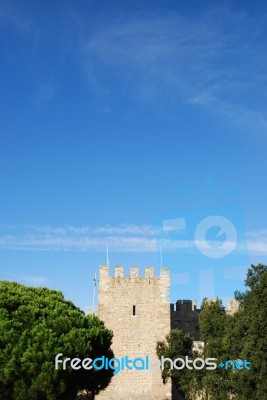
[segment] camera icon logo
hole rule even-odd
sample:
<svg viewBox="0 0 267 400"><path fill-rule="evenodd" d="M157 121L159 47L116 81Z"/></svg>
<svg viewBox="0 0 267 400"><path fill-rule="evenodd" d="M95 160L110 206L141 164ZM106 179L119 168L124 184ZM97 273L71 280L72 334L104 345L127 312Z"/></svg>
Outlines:
<svg viewBox="0 0 267 400"><path fill-rule="evenodd" d="M237 231L233 223L227 218L221 215L211 215L200 220L200 222L196 221L192 231L193 237L191 243L197 248L200 253L206 257L214 259L224 258L234 250L237 244ZM177 250L179 247L179 242L182 246L181 234L186 233L186 218L177 218L173 219L163 220L163 232L166 236L167 234L175 231L180 233L180 238L175 240L172 235L171 243L177 244ZM190 225L192 229L192 224L190 224ZM190 243L189 239L188 243Z"/></svg>
<svg viewBox="0 0 267 400"><path fill-rule="evenodd" d="M235 227L232 222L228 219L222 216L218 215L214 215L205 218L200 221L195 230L194 235L194 241L196 246L201 253L207 257L212 258L222 258L226 256L232 252L236 246L237 242L237 232ZM213 240L207 240L207 232L214 228L220 229ZM224 234L225 240L220 240Z"/></svg>

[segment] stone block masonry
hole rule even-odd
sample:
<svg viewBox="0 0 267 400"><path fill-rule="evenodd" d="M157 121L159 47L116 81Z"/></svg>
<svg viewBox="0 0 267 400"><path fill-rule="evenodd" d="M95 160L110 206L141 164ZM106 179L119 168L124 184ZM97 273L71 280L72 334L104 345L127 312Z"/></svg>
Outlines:
<svg viewBox="0 0 267 400"><path fill-rule="evenodd" d="M191 300L178 300L175 305L171 303L171 329L180 329L186 332L190 333L194 340L200 340L199 319L200 311L201 310L197 309L196 302Z"/></svg>
<svg viewBox="0 0 267 400"><path fill-rule="evenodd" d="M132 359L139 357L144 358L148 355L153 358L157 358L156 351L156 345L157 341L163 340L170 331L170 300L169 296L170 290L170 276L168 268L161 268L160 277L154 277L153 268L149 267L145 269L145 276L139 276L139 271L137 267L130 267L130 276L124 276L123 267L115 267L115 276L110 276L108 266L101 266L99 274L99 287L98 316L114 334L112 348L116 358L120 358L127 355ZM97 400L171 400L171 381L164 385L161 376L161 371L140 371L134 370L130 371L124 370L114 376L109 386L97 396Z"/></svg>

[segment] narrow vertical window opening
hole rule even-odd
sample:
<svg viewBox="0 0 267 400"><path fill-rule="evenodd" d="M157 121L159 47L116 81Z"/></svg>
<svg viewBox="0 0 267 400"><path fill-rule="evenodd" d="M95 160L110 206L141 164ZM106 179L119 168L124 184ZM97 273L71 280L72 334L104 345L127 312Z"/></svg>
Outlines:
<svg viewBox="0 0 267 400"><path fill-rule="evenodd" d="M136 307L137 306L133 305L133 316L137 315L136 314Z"/></svg>

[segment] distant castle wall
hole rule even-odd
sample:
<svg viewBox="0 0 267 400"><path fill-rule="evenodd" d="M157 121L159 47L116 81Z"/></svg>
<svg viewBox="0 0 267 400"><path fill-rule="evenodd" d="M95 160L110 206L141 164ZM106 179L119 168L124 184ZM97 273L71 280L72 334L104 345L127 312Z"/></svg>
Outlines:
<svg viewBox="0 0 267 400"><path fill-rule="evenodd" d="M156 341L164 340L166 335L170 332L171 325L170 308L170 277L168 268L161 268L160 277L154 277L153 267L146 268L144 277L139 276L138 267L130 267L130 276L124 276L124 271L122 267L115 267L115 276L110 276L108 266L100 266L99 287L98 316L114 334L112 348L117 359L127 355L131 358L150 356L156 359ZM171 399L171 382L164 385L161 376L161 371L133 371L122 371L113 377L111 382L107 389L102 392L97 396L97 400L162 400Z"/></svg>
<svg viewBox="0 0 267 400"><path fill-rule="evenodd" d="M227 302L226 313L228 315L233 315L239 310L240 306L240 302L238 300L232 299Z"/></svg>
<svg viewBox="0 0 267 400"><path fill-rule="evenodd" d="M200 336L199 323L199 316L200 312L197 308L196 302L193 300L178 300L175 305L171 303L171 329L180 329L191 334L194 340L199 340Z"/></svg>
<svg viewBox="0 0 267 400"><path fill-rule="evenodd" d="M200 336L199 319L201 310L197 308L196 302L193 300L178 300L175 304L171 304L171 329L180 329L191 334L195 341L200 341ZM226 306L225 311L227 315L234 315L238 310L240 306L240 301L232 299L228 301ZM211 303L217 301L217 299L208 298L204 300L208 303Z"/></svg>
<svg viewBox="0 0 267 400"><path fill-rule="evenodd" d="M232 299L228 301L225 309L225 313L228 315L233 315L238 311L240 307L240 303L239 301L235 299ZM215 302L219 299L215 298L207 298L206 297L205 302L210 303Z"/></svg>

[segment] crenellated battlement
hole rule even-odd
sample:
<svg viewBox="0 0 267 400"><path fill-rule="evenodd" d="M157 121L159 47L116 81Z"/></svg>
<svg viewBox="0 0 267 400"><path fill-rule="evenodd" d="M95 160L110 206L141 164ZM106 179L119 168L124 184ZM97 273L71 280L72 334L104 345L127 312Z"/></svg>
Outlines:
<svg viewBox="0 0 267 400"><path fill-rule="evenodd" d="M184 312L197 311L197 304L195 300L182 299L177 301L176 302L175 304L171 304L171 311L174 312L178 313L182 310L184 310Z"/></svg>
<svg viewBox="0 0 267 400"><path fill-rule="evenodd" d="M171 314L171 325L172 329L176 328L188 332L193 336L195 340L199 340L200 335L199 326L199 317L200 311L197 307L196 300L191 300L183 299L178 301L174 304L170 304Z"/></svg>
<svg viewBox="0 0 267 400"><path fill-rule="evenodd" d="M130 268L130 277L131 277L135 278L139 276L139 271L138 267L133 266L131 267Z"/></svg>
<svg viewBox="0 0 267 400"><path fill-rule="evenodd" d="M99 271L100 278L100 282L107 282L114 278L122 278L128 280L129 280L129 278L135 279L136 278L139 282L142 280L146 280L147 278L151 279L152 278L162 281L170 282L169 281L170 277L169 268L163 266L160 270L160 274L158 277L154 276L154 268L150 266L149 267L145 267L144 272L144 276L139 275L139 267L135 266L131 266L130 269L130 273L129 275L125 275L124 267L120 266L116 266L115 268L115 272L114 276L109 274L109 267L106 265L102 266L100 266L100 273Z"/></svg>
<svg viewBox="0 0 267 400"><path fill-rule="evenodd" d="M124 275L124 268L120 266L116 266L115 269L115 277L121 277L121 279Z"/></svg>
<svg viewBox="0 0 267 400"><path fill-rule="evenodd" d="M163 302L170 302L170 273L168 267L161 267L159 276L154 276L154 268L150 266L144 269L144 275L140 276L138 267L134 266L130 267L130 274L125 275L124 267L120 266L115 266L115 275L109 275L109 267L106 265L100 266L99 279L99 296L100 304L107 297L109 299L113 291L120 293L125 287L126 293L132 292L136 293L136 297L140 292L140 295L147 292L148 295L153 296L153 292L157 286L159 294Z"/></svg>
<svg viewBox="0 0 267 400"><path fill-rule="evenodd" d="M227 315L234 315L237 311L238 313L238 311L240 307L240 302L238 300L232 299L227 302L227 305L225 310Z"/></svg>

